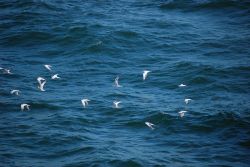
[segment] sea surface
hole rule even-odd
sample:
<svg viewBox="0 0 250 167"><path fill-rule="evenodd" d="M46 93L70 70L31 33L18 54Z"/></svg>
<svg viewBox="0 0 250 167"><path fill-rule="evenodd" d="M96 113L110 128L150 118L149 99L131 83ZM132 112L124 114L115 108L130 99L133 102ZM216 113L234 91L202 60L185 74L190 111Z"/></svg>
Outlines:
<svg viewBox="0 0 250 167"><path fill-rule="evenodd" d="M250 166L250 1L245 0L53 0L0 0L0 67L10 70L14 74L5 74L1 69L0 78L0 167L168 167L246 167ZM36 78L40 76L46 78L45 91L39 91ZM20 106L23 102L30 105L30 111L21 111ZM151 71L144 82L142 78L143 69ZM84 97L92 101L84 108L81 101ZM18 89L22 92L17 96L9 94L12 89ZM114 81L118 75L121 88L114 87ZM121 101L120 108L114 108L113 104L114 100ZM62 79L52 80L50 76L56 73ZM144 123L149 122L155 124L154 131ZM177 112L182 110L187 111L182 119ZM45 69L44 64L52 65L52 71ZM185 98L193 99L188 105L183 102ZM179 84L188 85L180 88Z"/></svg>

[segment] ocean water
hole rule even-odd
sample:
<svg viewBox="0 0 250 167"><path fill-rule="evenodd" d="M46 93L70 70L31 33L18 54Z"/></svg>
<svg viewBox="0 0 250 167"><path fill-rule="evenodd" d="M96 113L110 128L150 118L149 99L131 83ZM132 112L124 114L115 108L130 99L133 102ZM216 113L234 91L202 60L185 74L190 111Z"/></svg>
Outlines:
<svg viewBox="0 0 250 167"><path fill-rule="evenodd" d="M7 167L74 166L99 167L158 167L173 166L182 167L221 166L246 167L250 165L250 29L250 1L246 0L101 0L75 0L0 0L0 67L10 69L13 75L0 73L0 166ZM36 79L39 76L46 78L45 92L38 91ZM30 111L21 112L20 107L22 103L30 104ZM145 82L141 79L143 70L151 70ZM9 94L11 89L20 89L20 97ZM119 110L113 107L113 100L122 100ZM114 87L114 78L120 76L120 88ZM85 109L81 103L83 97L91 100ZM51 75L58 73L61 80L50 80ZM155 124L154 131L146 126L145 121ZM182 119L177 112L182 110L188 111ZM44 64L52 65L52 72L44 69ZM183 103L185 98L194 99L188 104ZM177 86L182 83L188 86L181 88Z"/></svg>

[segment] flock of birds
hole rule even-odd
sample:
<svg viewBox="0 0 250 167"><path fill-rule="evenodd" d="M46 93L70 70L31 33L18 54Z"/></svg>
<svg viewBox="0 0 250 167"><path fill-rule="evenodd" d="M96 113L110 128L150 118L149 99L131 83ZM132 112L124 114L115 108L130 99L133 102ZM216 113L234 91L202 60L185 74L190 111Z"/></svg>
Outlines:
<svg viewBox="0 0 250 167"><path fill-rule="evenodd" d="M41 91L45 91L44 87L46 83L46 79L42 77L37 77L38 87L39 90ZM0 71L4 74L10 75L13 74L10 70L11 69L7 69L0 67ZM30 105L25 103L20 105L22 111L30 110ZM145 70L144 70L142 75L143 79L144 82L151 71ZM115 88L116 86L117 88L122 87L119 83L119 77L118 75L115 79L114 84ZM90 100L86 98L84 99L82 99L81 102L84 108L87 107L88 103ZM15 89L10 91L10 94L18 96L21 92L22 91L18 90ZM153 130L155 129L155 124L154 124L150 122L145 122L146 125ZM123 102L120 101L113 101L113 104L114 108L119 108L119 104ZM54 80L60 79L59 74L55 74L51 76L51 79ZM180 117L184 117L184 116L187 111L183 110L182 110L178 112L180 116ZM47 70L51 72L52 70L52 66L47 64L43 66L47 69ZM193 100L189 98L184 99L184 101L187 104L191 101ZM185 87L188 85L182 84L181 84L177 86L181 87L179 88Z"/></svg>

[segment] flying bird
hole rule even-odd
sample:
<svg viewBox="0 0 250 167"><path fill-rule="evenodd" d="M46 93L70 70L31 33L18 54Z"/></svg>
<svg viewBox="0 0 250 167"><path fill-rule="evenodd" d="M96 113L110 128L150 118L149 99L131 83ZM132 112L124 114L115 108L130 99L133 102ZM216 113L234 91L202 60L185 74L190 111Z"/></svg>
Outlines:
<svg viewBox="0 0 250 167"><path fill-rule="evenodd" d="M52 69L52 66L50 65L46 65L48 64L44 65L44 67L50 71L52 71L51 67Z"/></svg>
<svg viewBox="0 0 250 167"><path fill-rule="evenodd" d="M37 80L39 84L38 87L41 91L45 91L44 88L45 83L46 85L46 80L44 78L40 77L38 77Z"/></svg>
<svg viewBox="0 0 250 167"><path fill-rule="evenodd" d="M38 85L38 87L41 91L45 91L44 88L45 83L46 85L46 81L43 81L42 83Z"/></svg>
<svg viewBox="0 0 250 167"><path fill-rule="evenodd" d="M9 70L11 69L2 69L5 71L2 73L7 74L14 74Z"/></svg>
<svg viewBox="0 0 250 167"><path fill-rule="evenodd" d="M30 110L29 107L31 105L25 104L21 104L21 111L24 111L25 107L27 110Z"/></svg>
<svg viewBox="0 0 250 167"><path fill-rule="evenodd" d="M114 101L113 103L115 108L119 108L119 103L120 105L121 101Z"/></svg>
<svg viewBox="0 0 250 167"><path fill-rule="evenodd" d="M10 93L13 94L14 94L18 96L20 92L19 90L11 90Z"/></svg>
<svg viewBox="0 0 250 167"><path fill-rule="evenodd" d="M153 130L154 130L154 127L152 126L156 126L154 124L149 122L145 122L146 125Z"/></svg>
<svg viewBox="0 0 250 167"><path fill-rule="evenodd" d="M184 99L184 101L187 105L192 99Z"/></svg>
<svg viewBox="0 0 250 167"><path fill-rule="evenodd" d="M119 77L118 75L115 79L115 86L117 87L121 87L123 86L119 85Z"/></svg>
<svg viewBox="0 0 250 167"><path fill-rule="evenodd" d="M91 100L87 99L82 99L81 101L84 108L89 104L87 103Z"/></svg>
<svg viewBox="0 0 250 167"><path fill-rule="evenodd" d="M46 81L44 78L40 77L38 77L37 80L40 85L42 84L42 81Z"/></svg>
<svg viewBox="0 0 250 167"><path fill-rule="evenodd" d="M60 74L56 74L52 76L51 77L52 80L59 79L61 78L57 76Z"/></svg>
<svg viewBox="0 0 250 167"><path fill-rule="evenodd" d="M144 70L143 73L143 80L145 80L146 79L149 72L150 72L152 71Z"/></svg>
<svg viewBox="0 0 250 167"><path fill-rule="evenodd" d="M187 111L181 111L179 112L178 112L180 116L180 117L184 117L184 116Z"/></svg>
<svg viewBox="0 0 250 167"><path fill-rule="evenodd" d="M184 84L181 84L177 86L181 87L186 87L186 85Z"/></svg>

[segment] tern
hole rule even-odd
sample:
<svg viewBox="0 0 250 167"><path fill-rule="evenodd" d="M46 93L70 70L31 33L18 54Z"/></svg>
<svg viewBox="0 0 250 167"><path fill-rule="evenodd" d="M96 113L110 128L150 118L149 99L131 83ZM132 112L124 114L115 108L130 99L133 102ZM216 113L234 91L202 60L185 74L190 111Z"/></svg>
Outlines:
<svg viewBox="0 0 250 167"><path fill-rule="evenodd" d="M91 100L87 99L82 99L81 101L84 108L89 104L87 103Z"/></svg>
<svg viewBox="0 0 250 167"><path fill-rule="evenodd" d="M46 65L48 64L44 65L44 67L50 71L52 71L51 68L53 67L50 65Z"/></svg>
<svg viewBox="0 0 250 167"><path fill-rule="evenodd" d="M154 127L152 126L156 126L154 124L149 122L145 122L146 125L153 130L154 130Z"/></svg>
<svg viewBox="0 0 250 167"><path fill-rule="evenodd" d="M186 87L186 85L184 84L181 84L177 86L181 87Z"/></svg>
<svg viewBox="0 0 250 167"><path fill-rule="evenodd" d="M145 80L149 72L150 72L152 71L144 70L143 73L143 80Z"/></svg>
<svg viewBox="0 0 250 167"><path fill-rule="evenodd" d="M45 91L44 88L45 83L46 85L46 81L42 82L39 86L38 84L38 88L42 91Z"/></svg>
<svg viewBox="0 0 250 167"><path fill-rule="evenodd" d="M184 99L184 101L187 105L192 99Z"/></svg>
<svg viewBox="0 0 250 167"><path fill-rule="evenodd" d="M42 81L46 81L44 78L40 77L38 77L37 80L40 85L42 84Z"/></svg>
<svg viewBox="0 0 250 167"><path fill-rule="evenodd" d="M37 80L39 84L38 87L41 91L45 91L44 88L44 84L45 86L46 80L44 78L40 77L38 77Z"/></svg>
<svg viewBox="0 0 250 167"><path fill-rule="evenodd" d="M7 74L14 74L12 73L11 73L9 69L2 69L5 71L2 73Z"/></svg>
<svg viewBox="0 0 250 167"><path fill-rule="evenodd" d="M21 109L23 112L25 108L25 106L27 110L31 110L29 108L30 105L26 104L21 104Z"/></svg>
<svg viewBox="0 0 250 167"><path fill-rule="evenodd" d="M52 80L59 79L61 78L57 76L60 74L56 74L52 76L51 77Z"/></svg>
<svg viewBox="0 0 250 167"><path fill-rule="evenodd" d="M115 79L115 86L117 87L121 87L123 86L119 85L119 77L118 75Z"/></svg>
<svg viewBox="0 0 250 167"><path fill-rule="evenodd" d="M20 92L19 90L11 90L10 93L13 94L14 94L18 96Z"/></svg>
<svg viewBox="0 0 250 167"><path fill-rule="evenodd" d="M119 103L120 105L121 101L114 101L113 103L115 108L119 108Z"/></svg>
<svg viewBox="0 0 250 167"><path fill-rule="evenodd" d="M187 111L180 111L178 112L180 116L180 117L184 117L184 116Z"/></svg>

